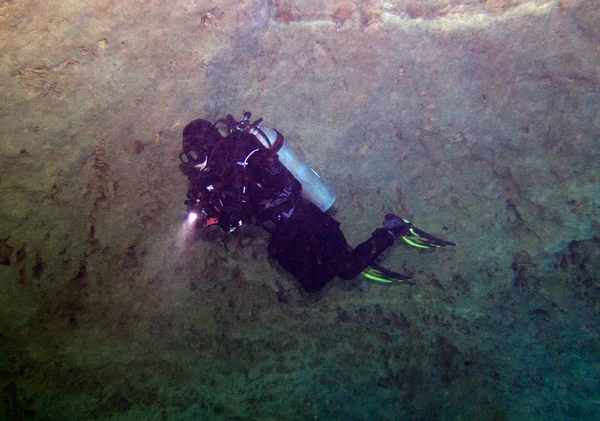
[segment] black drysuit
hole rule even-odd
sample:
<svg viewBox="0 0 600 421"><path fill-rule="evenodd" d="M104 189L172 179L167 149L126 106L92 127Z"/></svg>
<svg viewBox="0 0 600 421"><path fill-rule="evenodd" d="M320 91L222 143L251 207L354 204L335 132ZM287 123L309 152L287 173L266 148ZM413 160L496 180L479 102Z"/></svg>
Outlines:
<svg viewBox="0 0 600 421"><path fill-rule="evenodd" d="M266 148L252 135L245 132L235 132L214 144L208 154L204 170L189 173L191 193L205 206L219 207L219 225L226 231L245 222L255 220L271 233L268 251L285 269L293 274L307 292L315 292L323 288L327 282L336 276L346 279L352 279L363 271L385 250L393 244L394 237L384 228L377 229L370 238L353 249L348 245L338 222L311 202L301 197L301 186L297 179L281 164L275 152Z"/></svg>

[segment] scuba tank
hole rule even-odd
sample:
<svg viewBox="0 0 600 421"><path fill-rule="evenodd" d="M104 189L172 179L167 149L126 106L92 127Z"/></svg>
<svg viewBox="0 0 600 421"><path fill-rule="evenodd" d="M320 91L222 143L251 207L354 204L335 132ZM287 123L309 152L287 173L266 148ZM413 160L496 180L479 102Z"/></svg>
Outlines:
<svg viewBox="0 0 600 421"><path fill-rule="evenodd" d="M217 120L214 125L222 124L226 126L229 134L240 131L251 134L257 138L264 147L273 151L277 154L280 161L302 185L302 189L301 196L315 204L324 212L331 208L336 198L336 194L330 186L292 149L285 145L283 135L276 130L268 127L259 125L263 119L261 118L251 123L251 113L246 111L241 119L238 121L230 114L224 119Z"/></svg>
<svg viewBox="0 0 600 421"><path fill-rule="evenodd" d="M324 212L331 208L336 198L335 191L300 157L301 156L286 144L282 144L277 152L278 157L280 161L302 185L301 196L315 204ZM272 128L253 124L248 132L252 134L268 149L275 147L277 142L283 143L283 136L276 130Z"/></svg>

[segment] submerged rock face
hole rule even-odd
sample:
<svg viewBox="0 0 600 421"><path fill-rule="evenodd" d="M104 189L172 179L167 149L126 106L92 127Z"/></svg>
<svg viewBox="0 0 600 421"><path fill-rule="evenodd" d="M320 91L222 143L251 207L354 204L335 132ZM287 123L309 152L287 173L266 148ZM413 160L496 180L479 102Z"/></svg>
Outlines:
<svg viewBox="0 0 600 421"><path fill-rule="evenodd" d="M299 419L593 419L598 409L599 216L600 62L600 11L596 1L301 1L85 1L73 2L27 0L0 4L0 138L0 369L1 419L150 419ZM185 178L178 168L182 128L193 118L217 119L228 113L240 116L245 109L274 126L337 191L336 215L352 245L364 240L388 212L400 214L425 230L458 243L456 248L424 252L399 246L388 254L382 264L414 275L417 286L389 288L363 279L334 281L318 296L302 295L291 276L266 259L267 234L252 228L227 238L208 231L191 236L183 230Z"/></svg>

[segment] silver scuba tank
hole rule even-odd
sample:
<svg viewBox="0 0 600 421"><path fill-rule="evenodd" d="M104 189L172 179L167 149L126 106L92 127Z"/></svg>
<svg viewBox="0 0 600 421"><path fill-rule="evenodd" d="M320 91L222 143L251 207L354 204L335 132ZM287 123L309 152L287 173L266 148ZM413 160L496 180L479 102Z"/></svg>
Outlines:
<svg viewBox="0 0 600 421"><path fill-rule="evenodd" d="M336 198L335 192L297 153L285 143L277 153L278 157L281 162L296 178L301 183L302 187L301 196L315 204L324 212L331 208ZM250 131L266 148L270 148L274 144L277 139L277 131L269 127L261 126L257 126L257 130ZM266 135L268 139L264 138L263 133Z"/></svg>

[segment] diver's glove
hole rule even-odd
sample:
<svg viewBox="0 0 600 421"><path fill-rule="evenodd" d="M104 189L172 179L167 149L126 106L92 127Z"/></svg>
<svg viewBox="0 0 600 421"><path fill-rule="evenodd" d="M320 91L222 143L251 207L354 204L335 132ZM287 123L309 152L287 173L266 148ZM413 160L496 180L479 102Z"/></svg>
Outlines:
<svg viewBox="0 0 600 421"><path fill-rule="evenodd" d="M455 246L455 243L443 240L429 234L419 229L407 220L401 218L392 214L387 214L383 222L383 225L394 238L400 237L408 244L415 247L422 248L449 246Z"/></svg>
<svg viewBox="0 0 600 421"><path fill-rule="evenodd" d="M244 222L243 221L247 220L247 209L244 203L232 203L223 208L219 216L218 221L219 226L223 232L233 232L237 228L242 226Z"/></svg>

